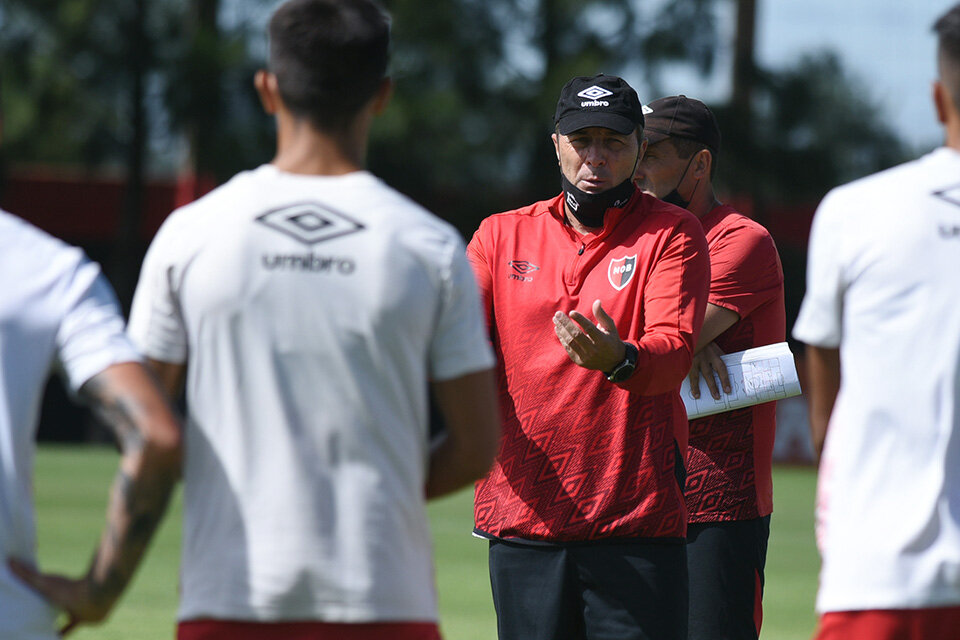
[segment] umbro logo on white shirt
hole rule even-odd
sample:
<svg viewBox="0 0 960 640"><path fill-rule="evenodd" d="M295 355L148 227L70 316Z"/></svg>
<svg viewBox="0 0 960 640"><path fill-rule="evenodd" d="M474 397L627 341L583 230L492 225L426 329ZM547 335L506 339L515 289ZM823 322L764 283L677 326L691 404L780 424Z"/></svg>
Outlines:
<svg viewBox="0 0 960 640"><path fill-rule="evenodd" d="M960 184L952 187L933 192L934 196L956 207L960 207ZM940 222L938 229L939 235L943 238L949 240L955 240L960 239L960 225L952 220Z"/></svg>
<svg viewBox="0 0 960 640"><path fill-rule="evenodd" d="M365 228L363 224L343 214L318 203L302 202L272 210L256 218L256 221L294 238L302 243L310 245L330 240L361 231Z"/></svg>

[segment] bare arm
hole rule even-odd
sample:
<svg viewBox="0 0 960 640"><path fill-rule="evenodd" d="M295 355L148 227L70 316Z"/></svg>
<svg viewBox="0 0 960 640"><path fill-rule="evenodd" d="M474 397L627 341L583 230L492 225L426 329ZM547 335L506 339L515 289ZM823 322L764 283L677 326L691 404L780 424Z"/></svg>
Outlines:
<svg viewBox="0 0 960 640"><path fill-rule="evenodd" d="M186 366L183 364L172 363L160 361L148 358L147 363L155 375L167 397L175 401L179 399L182 392L186 374Z"/></svg>
<svg viewBox="0 0 960 640"><path fill-rule="evenodd" d="M720 394L711 371L716 371L719 378L724 392L729 394L731 390L728 373L725 365L721 359L723 352L713 341L721 334L740 320L740 316L736 312L708 302L704 322L696 346L692 364L688 377L690 381L691 393L695 399L700 397L700 378L703 378L713 398L720 399Z"/></svg>
<svg viewBox="0 0 960 640"><path fill-rule="evenodd" d="M711 303L707 303L704 320L698 340L695 348L695 352L699 352L712 342L725 331L740 320L739 314L727 308Z"/></svg>
<svg viewBox="0 0 960 640"><path fill-rule="evenodd" d="M812 442L818 459L821 455L830 419L840 387L841 376L839 350L835 348L824 348L807 345L806 350L807 376L809 384L809 418Z"/></svg>
<svg viewBox="0 0 960 640"><path fill-rule="evenodd" d="M102 621L109 613L132 578L165 511L180 471L181 455L181 426L146 367L136 363L123 363L110 366L85 384L80 391L97 413L116 432L122 452L118 473L112 487L108 506L106 527L86 575L78 580L40 572L17 560L9 560L11 570L55 605L68 613L69 620L62 633L68 633L77 623Z"/></svg>
<svg viewBox="0 0 960 640"><path fill-rule="evenodd" d="M434 498L453 492L481 478L488 472L499 449L500 435L500 420L493 369L490 369L449 380L432 383L433 391L446 424L446 436L431 452L426 488L427 498Z"/></svg>

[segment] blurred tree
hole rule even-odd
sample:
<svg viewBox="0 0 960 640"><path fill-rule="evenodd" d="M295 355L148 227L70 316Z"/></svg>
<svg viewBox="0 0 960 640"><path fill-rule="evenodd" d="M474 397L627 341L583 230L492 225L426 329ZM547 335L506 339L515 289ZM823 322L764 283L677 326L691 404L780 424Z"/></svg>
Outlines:
<svg viewBox="0 0 960 640"><path fill-rule="evenodd" d="M717 0L455 0L426 4L420 0L382 0L393 16L395 41L392 73L397 81L394 102L374 128L370 157L372 170L470 233L484 214L555 194L559 181L549 138L556 95L570 76L602 72L641 77L656 93L662 74L677 64L692 65L705 75L712 70L719 44L716 21ZM131 179L157 166L217 180L271 158L273 124L261 114L250 78L265 56L264 21L276 0L6 0L0 7L0 74L7 89L7 142L9 155L23 161L125 166ZM836 58L813 58L786 72L765 73L754 68L752 48L756 0L739 0L734 106L715 105L724 127L726 146L720 180L733 191L748 191L762 200L815 196L843 177L889 161L898 148L862 92L846 90L850 84ZM130 211L136 209L136 190L128 199Z"/></svg>
<svg viewBox="0 0 960 640"><path fill-rule="evenodd" d="M477 220L488 212L554 193L558 179L549 138L556 95L570 76L640 68L653 80L660 62L689 61L708 71L717 45L710 0L679 0L658 4L644 13L636 0L449 0L426 7L421 0L384 0L394 19L394 74L398 81L394 104L374 131L371 156L373 170L471 232ZM217 180L270 157L271 123L260 114L250 80L264 53L262 29L268 0L39 0L4 0L0 30L1 72L12 87L8 122L10 154L24 161L123 166L132 176L163 161L190 176L211 176ZM189 153L178 153L173 134L181 134ZM136 188L128 201L136 207Z"/></svg>
<svg viewBox="0 0 960 640"><path fill-rule="evenodd" d="M165 83L164 98L171 130L185 136L187 152L179 169L187 180L200 179L197 187L202 189L204 182L220 182L239 171L271 158L272 124L261 114L252 79L255 71L262 65L266 40L263 30L264 7L275 4L272 0L188 0L181 9L162 66Z"/></svg>
<svg viewBox="0 0 960 640"><path fill-rule="evenodd" d="M239 0L6 0L0 8L0 74L6 90L4 155L25 163L64 164L82 168L112 168L124 174L126 187L112 253L101 258L124 304L129 302L143 248L139 230L146 174L151 170L209 176L208 182L224 179L241 168L263 160L270 124L261 116L251 84L255 43L249 23L236 11L229 31L219 27L222 4L235 5ZM246 5L267 5L267 0L243 0ZM262 25L255 32L262 39Z"/></svg>
<svg viewBox="0 0 960 640"><path fill-rule="evenodd" d="M129 101L125 100L128 78L128 58L131 43L126 28L130 25L135 9L131 3L120 0L4 0L0 23L0 65L5 87L5 145L8 154L26 162L59 162L95 165L108 160L120 160L130 129Z"/></svg>
<svg viewBox="0 0 960 640"><path fill-rule="evenodd" d="M550 140L556 100L562 86L571 76L601 73L622 74L637 66L653 78L659 65L669 61L687 61L709 70L716 42L711 0L674 0L643 12L641 4L632 0L449 0L426 7L419 0L384 0L393 17L395 42L392 71L397 84L393 103L375 127L370 156L371 168L394 185L450 219L468 236L485 214L551 196L559 191L559 177Z"/></svg>
<svg viewBox="0 0 960 640"><path fill-rule="evenodd" d="M879 106L872 100L868 87L845 71L838 57L832 51L804 56L792 68L758 71L750 120L744 123L737 115L737 102L717 106L716 111L723 131L724 149L718 169L720 180L731 193L746 193L746 176L752 176L750 194L760 202L816 202L833 186L897 164L909 156L908 150L884 120ZM749 128L749 137L742 129Z"/></svg>
<svg viewBox="0 0 960 640"><path fill-rule="evenodd" d="M145 176L145 158L149 133L145 100L146 88L154 67L154 43L147 20L146 0L123 2L116 0L32 0L28 2L5 1L0 30L1 71L7 90L5 151L22 161L71 163L89 167L109 162L125 169L126 189L117 226L116 250L105 265L125 302L126 292L132 288L139 254L132 248L137 239Z"/></svg>
<svg viewBox="0 0 960 640"><path fill-rule="evenodd" d="M773 227L790 221L773 219L772 209L782 212L786 205L804 205L810 212L830 188L905 161L910 155L909 151L887 124L865 85L845 71L837 56L829 51L803 57L794 66L784 69L757 69L749 118L744 118L737 101L714 108L723 134L723 146L718 165L718 180L723 192L750 197L753 204L751 215L761 223ZM792 326L805 290L806 250L804 244L778 242L784 273L788 327Z"/></svg>

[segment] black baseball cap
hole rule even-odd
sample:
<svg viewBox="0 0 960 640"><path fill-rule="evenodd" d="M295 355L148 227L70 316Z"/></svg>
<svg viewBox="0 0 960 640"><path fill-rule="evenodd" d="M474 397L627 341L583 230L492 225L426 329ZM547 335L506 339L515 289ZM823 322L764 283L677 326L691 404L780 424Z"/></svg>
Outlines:
<svg viewBox="0 0 960 640"><path fill-rule="evenodd" d="M683 95L660 98L642 107L646 118L645 134L651 145L670 137L690 139L706 146L716 155L720 151L721 135L715 116L703 102Z"/></svg>
<svg viewBox="0 0 960 640"><path fill-rule="evenodd" d="M562 89L556 110L554 121L560 134L565 135L587 127L601 127L608 128L622 134L632 133L637 127L643 127L644 123L643 109L636 92L626 81L616 76L600 74L590 77L581 76L572 78Z"/></svg>

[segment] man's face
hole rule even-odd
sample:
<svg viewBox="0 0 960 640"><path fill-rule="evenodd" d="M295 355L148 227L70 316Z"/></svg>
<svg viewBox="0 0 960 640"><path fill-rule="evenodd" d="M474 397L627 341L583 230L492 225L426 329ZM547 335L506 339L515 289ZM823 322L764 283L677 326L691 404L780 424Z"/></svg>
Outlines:
<svg viewBox="0 0 960 640"><path fill-rule="evenodd" d="M630 179L634 170L639 150L636 133L622 134L603 127L589 127L572 132L568 135L556 134L552 136L562 173L574 186L587 193L602 193Z"/></svg>
<svg viewBox="0 0 960 640"><path fill-rule="evenodd" d="M642 190L658 198L662 198L677 188L691 158L681 158L668 138L649 146L638 164L635 176L635 184Z"/></svg>

